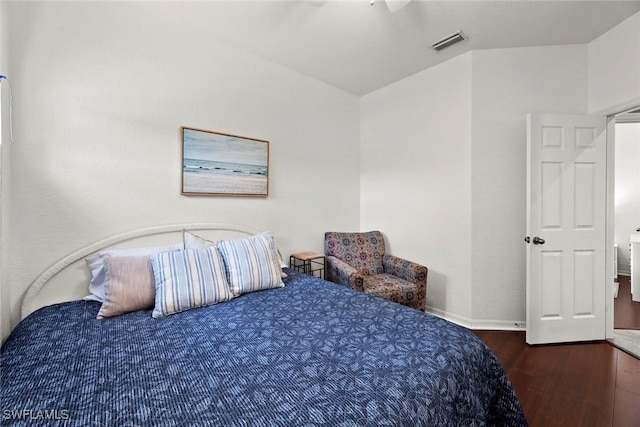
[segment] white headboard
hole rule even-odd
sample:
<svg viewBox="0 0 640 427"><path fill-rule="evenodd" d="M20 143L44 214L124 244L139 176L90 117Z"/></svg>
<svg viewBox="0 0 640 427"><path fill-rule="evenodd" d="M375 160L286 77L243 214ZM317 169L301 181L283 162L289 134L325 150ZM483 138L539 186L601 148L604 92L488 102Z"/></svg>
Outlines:
<svg viewBox="0 0 640 427"><path fill-rule="evenodd" d="M176 224L159 226L134 230L99 241L78 250L65 257L51 266L35 279L28 289L23 300L21 315L24 318L39 308L52 304L80 299L88 295L88 286L90 278L90 272L85 261L88 256L104 250L127 248L165 246L182 243L182 230L192 231L205 239L214 240L230 239L246 237L261 232L251 228L239 225L216 223L200 223L196 224Z"/></svg>

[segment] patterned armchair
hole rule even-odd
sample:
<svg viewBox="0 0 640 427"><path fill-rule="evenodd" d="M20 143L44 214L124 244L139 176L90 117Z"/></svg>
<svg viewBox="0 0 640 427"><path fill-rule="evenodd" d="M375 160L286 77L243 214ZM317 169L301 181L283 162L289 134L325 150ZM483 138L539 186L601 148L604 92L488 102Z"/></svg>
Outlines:
<svg viewBox="0 0 640 427"><path fill-rule="evenodd" d="M336 283L408 306L421 311L425 311L426 295L426 286L428 269L423 266L385 253L385 245L382 233L378 231L348 233L340 232L325 232L325 250L327 266L327 279Z"/></svg>

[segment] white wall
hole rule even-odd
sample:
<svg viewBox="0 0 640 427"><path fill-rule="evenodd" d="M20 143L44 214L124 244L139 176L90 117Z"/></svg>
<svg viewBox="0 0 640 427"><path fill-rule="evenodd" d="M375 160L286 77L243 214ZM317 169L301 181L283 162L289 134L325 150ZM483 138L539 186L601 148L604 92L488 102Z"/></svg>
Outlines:
<svg viewBox="0 0 640 427"><path fill-rule="evenodd" d="M418 261L429 267L427 303L431 311L472 327L514 328L516 323L524 323L526 306L525 264L526 116L527 112L570 113L585 113L587 108L587 47L581 45L476 51L461 56L363 97L361 103L361 229L379 228L388 235L393 253Z"/></svg>
<svg viewBox="0 0 640 427"><path fill-rule="evenodd" d="M508 327L525 319L525 247L522 240L525 232L526 112L611 114L625 108L640 105L640 17L638 13L587 45L486 50L472 52L471 57L440 65L363 97L361 104L361 163L361 229L381 228L389 235L392 247L430 267L427 302L433 311L475 327ZM439 162L457 150L461 167L469 170L444 171ZM471 112L464 100L468 85L461 70L467 73L469 60L471 64ZM400 153L406 166L393 168L400 162L385 156L389 147ZM460 134L453 144L447 145L454 131L446 127L453 122ZM459 107L458 120L454 122L451 102ZM419 164L428 161L429 171L420 170ZM448 189L449 197L458 202L443 202ZM467 186L460 184L465 175L470 177ZM471 115L471 135L467 120ZM450 175L453 185L445 183ZM425 159L425 154L436 155Z"/></svg>
<svg viewBox="0 0 640 427"><path fill-rule="evenodd" d="M630 234L635 233L636 228L640 227L640 123L618 123L615 127L615 241L618 245L618 274L630 275L629 262L629 252Z"/></svg>
<svg viewBox="0 0 640 427"><path fill-rule="evenodd" d="M583 45L566 46L484 50L473 51L472 112L472 318L478 327L514 327L514 321L523 322L526 314L526 273L524 239L526 227L526 113L578 114L587 112L587 48Z"/></svg>
<svg viewBox="0 0 640 427"><path fill-rule="evenodd" d="M610 114L620 112L627 108L640 105L640 11L588 44L589 96L589 111L594 114Z"/></svg>
<svg viewBox="0 0 640 427"><path fill-rule="evenodd" d="M356 97L208 37L195 23L208 4L148 2L49 2L37 3L11 2L6 5L12 81L14 98L15 144L3 150L11 165L5 184L11 186L5 198L9 256L12 320L15 325L25 289L44 269L67 254L99 239L141 227L174 223L221 222L273 230L284 255L301 250L322 250L325 230L359 228L359 101ZM213 197L186 197L180 195L181 151L179 128L183 125L270 140L270 194L268 198Z"/></svg>
<svg viewBox="0 0 640 427"><path fill-rule="evenodd" d="M388 239L390 253L421 263L428 267L427 305L438 312L468 318L470 314L470 286L471 282L470 259L470 218L471 144L470 138L471 100L471 54L465 54L367 95L361 98L361 230L380 229Z"/></svg>

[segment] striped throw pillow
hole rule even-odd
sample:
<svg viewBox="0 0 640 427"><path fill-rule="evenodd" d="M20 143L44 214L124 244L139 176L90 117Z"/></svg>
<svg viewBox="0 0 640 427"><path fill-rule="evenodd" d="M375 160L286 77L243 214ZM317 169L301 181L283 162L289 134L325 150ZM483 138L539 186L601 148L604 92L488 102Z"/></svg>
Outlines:
<svg viewBox="0 0 640 427"><path fill-rule="evenodd" d="M244 293L273 288L284 287L280 273L279 258L273 234L269 232L264 232L244 239L222 241L216 244L224 260L229 284L235 297Z"/></svg>
<svg viewBox="0 0 640 427"><path fill-rule="evenodd" d="M203 248L216 245L216 242L211 241L205 239L190 232L186 230L183 230L183 239L184 249L188 249ZM283 261L281 255L277 250L278 257L278 261L281 268L286 268L287 266ZM280 275L282 279L288 276L284 271L280 270Z"/></svg>
<svg viewBox="0 0 640 427"><path fill-rule="evenodd" d="M226 279L224 264L222 259L215 247L200 249L194 249L161 253L151 256L151 264L153 269L155 285L155 306L151 316L156 318L198 307L201 307L229 300L233 298Z"/></svg>

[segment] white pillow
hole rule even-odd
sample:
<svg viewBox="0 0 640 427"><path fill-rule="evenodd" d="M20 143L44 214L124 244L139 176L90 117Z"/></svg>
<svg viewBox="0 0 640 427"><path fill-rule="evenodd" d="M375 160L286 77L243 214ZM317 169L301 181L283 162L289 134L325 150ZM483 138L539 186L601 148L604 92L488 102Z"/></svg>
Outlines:
<svg viewBox="0 0 640 427"><path fill-rule="evenodd" d="M205 239L190 232L183 229L183 239L184 249L201 249L213 246L215 245L215 242Z"/></svg>
<svg viewBox="0 0 640 427"><path fill-rule="evenodd" d="M165 247L131 248L123 249L116 249L98 253L90 257L85 260L91 272L91 279L88 287L90 294L83 300L88 300L101 302L105 302L105 287L107 278L105 273L104 260L105 256L135 256L150 255L164 251L179 250L183 248L182 244Z"/></svg>
<svg viewBox="0 0 640 427"><path fill-rule="evenodd" d="M158 253L150 257L155 283L155 306L151 316L157 318L194 308L207 306L232 299L233 295L227 282L223 260L215 247Z"/></svg>
<svg viewBox="0 0 640 427"><path fill-rule="evenodd" d="M227 277L231 290L235 296L250 292L284 286L281 277L281 270L277 250L272 232L265 232L244 239L221 241L216 246L223 258L227 272Z"/></svg>

